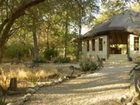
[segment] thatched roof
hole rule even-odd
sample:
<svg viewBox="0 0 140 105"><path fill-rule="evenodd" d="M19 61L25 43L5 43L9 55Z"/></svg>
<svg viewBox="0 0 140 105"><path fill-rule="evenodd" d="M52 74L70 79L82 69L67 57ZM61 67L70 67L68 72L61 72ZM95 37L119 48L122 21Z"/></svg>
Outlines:
<svg viewBox="0 0 140 105"><path fill-rule="evenodd" d="M123 13L113 17L107 21L94 27L82 37L88 37L97 35L104 34L105 32L114 31L118 31L116 30L123 31L131 33L138 33L136 34L140 33L140 13L138 12L131 11L127 11Z"/></svg>

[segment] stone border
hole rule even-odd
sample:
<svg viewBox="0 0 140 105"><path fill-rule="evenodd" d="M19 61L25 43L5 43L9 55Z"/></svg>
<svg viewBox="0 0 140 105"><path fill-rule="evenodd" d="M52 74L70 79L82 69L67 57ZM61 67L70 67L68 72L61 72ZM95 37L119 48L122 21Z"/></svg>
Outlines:
<svg viewBox="0 0 140 105"><path fill-rule="evenodd" d="M83 74L71 77L69 76L60 77L59 79L51 81L52 82L38 82L34 87L30 88L29 87L26 91L26 94L24 96L17 100L13 103L9 103L6 105L24 105L24 103L28 101L29 99L30 101L31 96L35 93L41 88L47 86L53 86L61 83L67 80L74 78L75 78L79 77Z"/></svg>
<svg viewBox="0 0 140 105"><path fill-rule="evenodd" d="M132 68L133 69L129 72L130 78L130 82L129 95L122 96L120 100L122 104L123 105L139 105L140 103L140 65L136 65L136 66Z"/></svg>

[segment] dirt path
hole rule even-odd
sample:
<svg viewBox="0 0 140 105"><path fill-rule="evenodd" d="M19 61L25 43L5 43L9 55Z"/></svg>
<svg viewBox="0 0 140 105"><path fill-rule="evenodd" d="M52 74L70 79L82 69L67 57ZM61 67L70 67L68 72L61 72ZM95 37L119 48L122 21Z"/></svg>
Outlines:
<svg viewBox="0 0 140 105"><path fill-rule="evenodd" d="M92 74L88 74L73 80L71 80L59 85L49 87L45 87L41 89L35 94L33 96L30 101L25 104L28 105L120 105L119 102L120 97L123 95L127 94L129 90L129 76L128 74L131 69L133 66L133 64L131 64L127 63L129 64L117 65L106 65L103 69Z"/></svg>

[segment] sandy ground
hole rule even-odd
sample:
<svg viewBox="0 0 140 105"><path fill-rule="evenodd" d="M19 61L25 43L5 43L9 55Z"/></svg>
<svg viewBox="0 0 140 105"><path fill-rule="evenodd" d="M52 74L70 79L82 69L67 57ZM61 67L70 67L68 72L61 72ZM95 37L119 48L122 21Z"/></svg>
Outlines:
<svg viewBox="0 0 140 105"><path fill-rule="evenodd" d="M25 105L120 105L120 99L123 95L128 94L129 90L129 76L128 74L131 69L134 65L130 63L127 63L123 64L113 64L111 65L105 64L105 67L99 71L96 72L91 74L87 74L80 77L76 79L70 80L64 83L54 86L41 88L37 93L32 96L31 100L26 103Z"/></svg>

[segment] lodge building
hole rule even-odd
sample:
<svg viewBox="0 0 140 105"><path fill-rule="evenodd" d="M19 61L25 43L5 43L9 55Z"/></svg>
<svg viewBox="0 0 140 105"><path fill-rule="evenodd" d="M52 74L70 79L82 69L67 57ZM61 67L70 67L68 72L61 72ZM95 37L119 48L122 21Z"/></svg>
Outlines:
<svg viewBox="0 0 140 105"><path fill-rule="evenodd" d="M98 56L103 59L107 60L108 59L114 58L115 59L125 59L129 60L132 59L132 60L139 56L140 56L140 13L138 12L130 11L126 11L123 13L113 17L107 21L98 25L94 27L88 32L82 36L82 56L85 57L95 58Z"/></svg>

